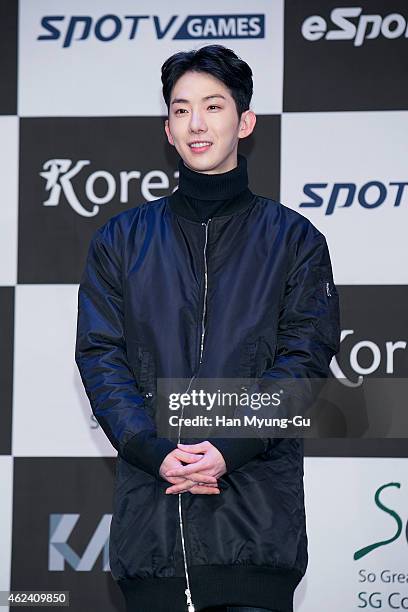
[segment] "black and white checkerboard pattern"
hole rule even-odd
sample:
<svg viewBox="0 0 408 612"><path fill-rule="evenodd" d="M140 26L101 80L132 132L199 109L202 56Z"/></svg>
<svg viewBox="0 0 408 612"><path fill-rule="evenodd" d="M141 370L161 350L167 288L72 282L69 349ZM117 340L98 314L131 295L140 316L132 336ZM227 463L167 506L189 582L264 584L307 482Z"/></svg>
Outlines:
<svg viewBox="0 0 408 612"><path fill-rule="evenodd" d="M0 398L0 590L70 590L71 610L122 610L124 606L110 578L107 552L115 452L91 413L74 361L78 283L90 237L96 229L117 212L171 192L177 185L177 156L166 140L163 127L166 110L160 93L160 65L174 52L217 42L233 49L253 67L256 128L249 140L240 142L240 151L247 156L252 191L277 200L307 216L327 237L340 296L343 333L341 351L331 365L347 400L347 390L360 376L405 377L407 370L407 309L408 287L406 226L408 219L407 169L408 147L408 9L406 2L302 0L210 1L199 7L184 0L141 2L103 0L98 3L61 0L3 0L0 9L0 188L2 197L0 232ZM381 539L381 527L371 516L373 493L385 482L398 482L407 489L406 469L407 443L402 439L331 439L306 441L305 477L311 558L307 582L303 581L296 593L299 612L310 612L323 607L334 611L355 610L362 601L352 554L367 543ZM329 552L312 527L331 529L331 545L351 568L341 579L326 566ZM402 569L403 544L395 543L391 559L387 548L366 560L375 570L388 564ZM345 519L346 531L328 519L332 510ZM396 512L405 504L403 496L386 499Z"/></svg>

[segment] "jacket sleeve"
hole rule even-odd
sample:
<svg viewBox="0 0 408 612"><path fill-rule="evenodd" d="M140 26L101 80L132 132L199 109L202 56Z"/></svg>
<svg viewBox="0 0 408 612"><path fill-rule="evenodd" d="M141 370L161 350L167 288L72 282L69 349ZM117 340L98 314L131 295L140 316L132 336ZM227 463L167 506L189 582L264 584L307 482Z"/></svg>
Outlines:
<svg viewBox="0 0 408 612"><path fill-rule="evenodd" d="M108 222L94 233L90 243L85 266L80 282L78 293L78 306L75 360L94 415L110 441L122 458L158 478L160 465L167 454L176 448L176 444L165 438L158 438L156 434L156 425L145 409L144 400L127 359L122 288L122 274L121 257L116 246L121 240L119 228Z"/></svg>
<svg viewBox="0 0 408 612"><path fill-rule="evenodd" d="M279 388L278 380L302 379L302 395L297 400L302 408L308 407L321 388L318 381L329 376L329 366L332 358L340 349L340 326L339 297L333 278L331 262L326 239L312 224L308 223L303 237L297 242L295 255L287 274L285 289L279 312L276 350L273 365L262 373L261 377L254 381L249 390L250 393L263 392ZM239 467L254 455L266 451L281 439L258 437L250 439L212 439L212 443L222 452L229 471Z"/></svg>

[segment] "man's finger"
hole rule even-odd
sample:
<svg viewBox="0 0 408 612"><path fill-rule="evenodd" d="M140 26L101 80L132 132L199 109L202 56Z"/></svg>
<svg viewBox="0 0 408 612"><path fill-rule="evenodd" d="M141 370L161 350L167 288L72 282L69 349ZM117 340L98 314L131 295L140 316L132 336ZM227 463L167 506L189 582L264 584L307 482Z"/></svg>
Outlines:
<svg viewBox="0 0 408 612"><path fill-rule="evenodd" d="M208 451L209 449L209 444L206 442L200 442L202 443L188 444L178 443L178 447L183 450L186 451L193 453L204 453Z"/></svg>
<svg viewBox="0 0 408 612"><path fill-rule="evenodd" d="M216 494L220 494L220 490L218 488L207 486L202 486L196 485L189 489L189 493L196 494L207 494L211 495Z"/></svg>
<svg viewBox="0 0 408 612"><path fill-rule="evenodd" d="M184 484L173 485L167 488L165 492L166 494L170 494L183 493L189 491L195 493L216 494L220 492L218 487L207 485L202 485L194 484L190 481L186 480ZM190 483L188 487L186 483Z"/></svg>
<svg viewBox="0 0 408 612"><path fill-rule="evenodd" d="M172 476L165 472L164 475L167 480L173 484L177 484L182 483L187 480L197 483L203 483L207 485L217 485L217 478L211 475L206 474L198 472L188 475L188 478L180 476L181 477L176 477Z"/></svg>
<svg viewBox="0 0 408 612"><path fill-rule="evenodd" d="M184 492L188 490L193 486L196 484L191 481L186 479L181 483L175 484L167 488L165 491L166 494L173 493L180 493Z"/></svg>
<svg viewBox="0 0 408 612"><path fill-rule="evenodd" d="M183 481L187 480L181 477L170 477L165 474L164 473L164 478L169 482L172 484L178 484L183 482Z"/></svg>
<svg viewBox="0 0 408 612"><path fill-rule="evenodd" d="M199 461L204 455L195 454L179 449L175 449L173 452L176 458L177 458L186 463L195 463Z"/></svg>
<svg viewBox="0 0 408 612"><path fill-rule="evenodd" d="M189 476L195 473L202 473L206 469L211 468L210 464L203 459L200 463L199 471L196 463L184 466L177 468L173 468L166 473L170 476Z"/></svg>
<svg viewBox="0 0 408 612"><path fill-rule="evenodd" d="M189 474L183 477L184 476L178 477L198 483L202 482L205 484L217 484L217 478L211 474L207 474L203 472L198 472L198 471ZM165 477L172 478L174 477L167 472Z"/></svg>
<svg viewBox="0 0 408 612"><path fill-rule="evenodd" d="M188 475L188 479L197 483L212 484L216 484L218 479L214 476L201 472L196 472Z"/></svg>

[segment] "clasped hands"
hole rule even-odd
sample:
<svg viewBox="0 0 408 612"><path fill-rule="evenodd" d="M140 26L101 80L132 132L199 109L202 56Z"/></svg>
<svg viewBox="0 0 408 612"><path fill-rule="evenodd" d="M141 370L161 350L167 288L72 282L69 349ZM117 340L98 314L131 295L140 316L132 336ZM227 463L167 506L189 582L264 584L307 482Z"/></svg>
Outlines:
<svg viewBox="0 0 408 612"><path fill-rule="evenodd" d="M176 448L166 456L161 465L159 471L160 475L173 485L166 489L165 494L171 494L180 493L188 491L193 494L220 494L217 479L227 471L224 459L220 451L208 441L204 441L196 444L183 444L179 443Z"/></svg>

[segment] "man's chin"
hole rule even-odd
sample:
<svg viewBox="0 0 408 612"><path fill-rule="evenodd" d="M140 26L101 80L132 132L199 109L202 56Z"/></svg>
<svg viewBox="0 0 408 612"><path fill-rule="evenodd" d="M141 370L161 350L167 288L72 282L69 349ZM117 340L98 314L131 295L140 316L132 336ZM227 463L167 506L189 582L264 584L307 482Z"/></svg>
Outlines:
<svg viewBox="0 0 408 612"><path fill-rule="evenodd" d="M213 152L209 150L208 152L202 154L202 156L190 153L187 158L182 157L185 165L194 171L202 173L208 173L215 174L222 173L228 171L223 168L225 161L224 159L217 160Z"/></svg>
<svg viewBox="0 0 408 612"><path fill-rule="evenodd" d="M187 160L183 160L185 164L189 168L194 171L203 173L210 172L214 172L215 168L216 168L217 164L207 158L207 159L202 158L198 160L193 158L192 160L190 156Z"/></svg>

